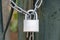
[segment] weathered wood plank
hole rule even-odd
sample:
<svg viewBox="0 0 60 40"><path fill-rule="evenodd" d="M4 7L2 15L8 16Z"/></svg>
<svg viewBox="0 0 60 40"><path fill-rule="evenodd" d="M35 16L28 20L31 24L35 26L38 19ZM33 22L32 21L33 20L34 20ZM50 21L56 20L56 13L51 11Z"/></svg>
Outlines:
<svg viewBox="0 0 60 40"><path fill-rule="evenodd" d="M60 40L60 37L59 39L60 35L60 30L59 32L60 28L60 9L59 11L60 7L60 0L48 0L50 1L46 0L44 7L45 6L44 12L45 10L44 14L45 12L45 24L46 22L45 27L45 40Z"/></svg>
<svg viewBox="0 0 60 40"><path fill-rule="evenodd" d="M25 35L25 33L23 31L23 23L24 15L19 13L18 16L18 33L19 31L18 36L18 40L26 40ZM24 4L24 0L18 0L18 6L21 6L19 7L24 8L25 7ZM25 0L25 1L26 1L27 0Z"/></svg>
<svg viewBox="0 0 60 40"><path fill-rule="evenodd" d="M2 0L2 6L3 18L3 22L4 30L5 30L8 19L9 15L9 0ZM6 34L5 39L6 40L10 40L9 37L9 28Z"/></svg>

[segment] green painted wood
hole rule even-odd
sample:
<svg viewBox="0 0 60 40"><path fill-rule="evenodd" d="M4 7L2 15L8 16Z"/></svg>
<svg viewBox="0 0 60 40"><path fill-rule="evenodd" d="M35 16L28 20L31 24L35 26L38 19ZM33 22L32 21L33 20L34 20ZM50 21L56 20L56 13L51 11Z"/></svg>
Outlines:
<svg viewBox="0 0 60 40"><path fill-rule="evenodd" d="M35 37L34 35L35 39L33 40L44 40L44 36L45 30L45 26L44 22L45 24L44 20L45 22L42 12L40 7L37 11L38 12L39 22L39 32L35 32Z"/></svg>
<svg viewBox="0 0 60 40"><path fill-rule="evenodd" d="M35 33L35 40L60 40L60 0L44 0L41 10L41 14L43 15L39 16L40 18L40 32L39 33ZM42 18L43 18L43 19L42 20Z"/></svg>
<svg viewBox="0 0 60 40"><path fill-rule="evenodd" d="M18 16L18 40L26 40L26 33L23 32L23 26L24 14L19 13ZM19 6L24 9L25 7L26 9L27 0L25 0L25 2L24 4L24 0L18 0L18 6Z"/></svg>
<svg viewBox="0 0 60 40"><path fill-rule="evenodd" d="M2 16L2 0L0 0L0 40L2 40L3 31L2 27L3 28Z"/></svg>

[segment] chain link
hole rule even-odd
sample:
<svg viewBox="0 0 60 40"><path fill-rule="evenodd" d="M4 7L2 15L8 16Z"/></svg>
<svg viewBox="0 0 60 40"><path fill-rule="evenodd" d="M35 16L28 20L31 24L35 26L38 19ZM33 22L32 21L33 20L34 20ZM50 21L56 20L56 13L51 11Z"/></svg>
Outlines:
<svg viewBox="0 0 60 40"><path fill-rule="evenodd" d="M38 8L40 7L43 1L44 0L41 0L40 4L38 5L39 0L37 0L35 4L35 7Z"/></svg>
<svg viewBox="0 0 60 40"><path fill-rule="evenodd" d="M17 6L12 0L10 0L10 6L19 12L22 13L26 14L27 11L23 10L22 8Z"/></svg>
<svg viewBox="0 0 60 40"><path fill-rule="evenodd" d="M34 32L31 32L30 35L29 40L34 40Z"/></svg>
<svg viewBox="0 0 60 40"><path fill-rule="evenodd" d="M28 31L26 36L28 39L29 40L34 40L34 32L30 32L30 34Z"/></svg>
<svg viewBox="0 0 60 40"><path fill-rule="evenodd" d="M35 6L34 11L38 10L36 9L40 7L43 1L44 0L41 0L40 4L38 6L39 0L37 0L35 4Z"/></svg>

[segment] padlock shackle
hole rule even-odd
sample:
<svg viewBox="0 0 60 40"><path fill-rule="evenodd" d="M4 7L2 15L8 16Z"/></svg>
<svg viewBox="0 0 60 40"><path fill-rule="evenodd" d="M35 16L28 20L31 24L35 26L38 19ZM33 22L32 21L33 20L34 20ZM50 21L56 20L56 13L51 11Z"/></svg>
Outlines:
<svg viewBox="0 0 60 40"><path fill-rule="evenodd" d="M34 12L31 14L34 14L34 19L35 17L37 21L38 17L38 16L36 11L32 10L28 10L27 13L26 15L25 13L25 20L27 20L27 17L30 16L29 20L30 18L31 20L31 16L29 15L32 15L28 13L30 12Z"/></svg>

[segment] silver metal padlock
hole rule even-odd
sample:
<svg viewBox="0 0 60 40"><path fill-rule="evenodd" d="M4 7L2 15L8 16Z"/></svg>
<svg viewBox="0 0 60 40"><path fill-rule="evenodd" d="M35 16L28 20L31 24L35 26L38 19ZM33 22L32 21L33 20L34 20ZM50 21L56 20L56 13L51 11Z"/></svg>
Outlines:
<svg viewBox="0 0 60 40"><path fill-rule="evenodd" d="M28 10L27 13L34 12L34 19L31 19L31 16L27 14L25 14L25 19L24 19L24 27L23 27L23 32L39 32L39 20L38 20L38 15L37 15L37 12L34 12L34 10ZM29 16L30 16L30 17ZM29 17L29 18L28 17Z"/></svg>

